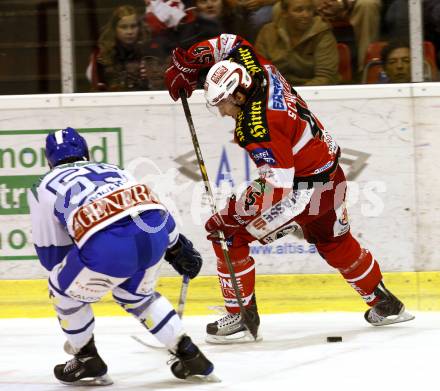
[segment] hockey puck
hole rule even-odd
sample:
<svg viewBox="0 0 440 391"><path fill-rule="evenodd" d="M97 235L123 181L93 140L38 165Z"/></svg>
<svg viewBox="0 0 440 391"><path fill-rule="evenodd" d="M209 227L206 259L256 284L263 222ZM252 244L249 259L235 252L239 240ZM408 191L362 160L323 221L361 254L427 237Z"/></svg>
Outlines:
<svg viewBox="0 0 440 391"><path fill-rule="evenodd" d="M342 342L342 337L340 336L331 336L327 337L327 342Z"/></svg>

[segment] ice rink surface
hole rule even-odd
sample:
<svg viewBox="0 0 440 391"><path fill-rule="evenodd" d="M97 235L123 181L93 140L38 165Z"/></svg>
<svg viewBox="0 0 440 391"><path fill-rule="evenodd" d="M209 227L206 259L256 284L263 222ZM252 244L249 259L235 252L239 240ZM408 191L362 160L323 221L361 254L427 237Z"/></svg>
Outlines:
<svg viewBox="0 0 440 391"><path fill-rule="evenodd" d="M67 361L70 357L62 349L64 340L55 317L51 319L0 319L0 390L40 391L71 390L177 390L276 391L281 390L306 391L358 391L389 390L427 391L440 389L440 313L420 312L413 321L384 327L374 327L367 324L360 313L322 313L270 315L263 315L261 329L264 340L258 343L235 345L208 345L203 341L205 324L217 317L185 317L184 322L188 332L215 365L215 373L222 379L222 383L189 383L174 378L166 364L169 355L165 349L145 347L129 336L134 335L149 343L158 345L135 320L128 317L96 318L95 340L99 351L109 367L109 373L115 384L107 387L71 387L58 384L52 373L53 365ZM326 343L326 336L343 336L343 343Z"/></svg>

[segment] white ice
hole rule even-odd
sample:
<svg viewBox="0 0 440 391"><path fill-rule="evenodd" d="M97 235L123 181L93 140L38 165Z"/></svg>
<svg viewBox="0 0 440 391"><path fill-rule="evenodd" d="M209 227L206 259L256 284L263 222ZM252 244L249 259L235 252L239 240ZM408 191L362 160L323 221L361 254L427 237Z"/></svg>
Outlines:
<svg viewBox="0 0 440 391"><path fill-rule="evenodd" d="M130 337L134 335L149 343L156 344L152 337L132 318L96 318L95 340L100 354L107 363L114 385L106 387L81 387L65 386L58 383L51 373L54 364L66 362L70 357L62 350L64 340L56 319L0 319L0 390L36 391L75 390L178 390L197 391L201 390L254 391L302 390L313 391L351 391L400 390L422 391L440 390L440 313L419 312L414 321L383 327L372 327L365 322L361 313L300 313L262 316L261 330L264 340L258 343L235 345L208 345L203 341L205 324L215 317L185 317L184 322L188 333L215 365L215 373L222 379L222 383L196 384L174 379L166 363L169 357L165 349L144 347ZM343 343L326 343L326 336L342 336Z"/></svg>

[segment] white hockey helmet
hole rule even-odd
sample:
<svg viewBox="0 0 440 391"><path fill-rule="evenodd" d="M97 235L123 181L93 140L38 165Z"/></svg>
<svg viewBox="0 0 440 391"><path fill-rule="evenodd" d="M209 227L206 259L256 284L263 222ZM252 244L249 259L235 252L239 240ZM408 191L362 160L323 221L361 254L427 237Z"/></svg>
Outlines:
<svg viewBox="0 0 440 391"><path fill-rule="evenodd" d="M243 66L235 62L225 60L219 62L212 66L207 75L204 86L206 103L211 106L215 106L223 100L230 96L240 87L245 91L251 87L252 83L252 78Z"/></svg>

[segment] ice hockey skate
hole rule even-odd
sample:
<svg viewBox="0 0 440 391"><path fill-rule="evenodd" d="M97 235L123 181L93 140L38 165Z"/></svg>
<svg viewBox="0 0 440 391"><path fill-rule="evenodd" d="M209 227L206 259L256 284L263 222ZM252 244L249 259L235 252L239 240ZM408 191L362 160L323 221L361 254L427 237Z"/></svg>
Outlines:
<svg viewBox="0 0 440 391"><path fill-rule="evenodd" d="M174 376L180 379L194 381L220 382L220 379L213 373L214 369L214 366L204 355L200 350L192 341L190 337L185 335L180 339L175 352L171 351L174 357L172 360L171 369Z"/></svg>
<svg viewBox="0 0 440 391"><path fill-rule="evenodd" d="M374 291L374 294L379 298L379 302L374 305L373 307L366 311L364 316L367 322L375 326L380 326L409 321L415 318L413 315L405 311L405 307L403 303L389 291L386 288L381 281Z"/></svg>
<svg viewBox="0 0 440 391"><path fill-rule="evenodd" d="M225 344L246 343L250 342L261 341L262 339L261 335L257 332L257 338L255 339L246 327L242 321L241 313L227 313L227 314L215 322L207 324L206 332L207 330L206 342L213 344ZM255 322L258 328L260 320L256 305L252 305L251 307L246 308L249 317Z"/></svg>
<svg viewBox="0 0 440 391"><path fill-rule="evenodd" d="M60 382L67 385L84 386L105 386L113 384L113 382L107 374L107 366L98 354L94 342L93 336L91 339L81 350L74 354L74 358L63 364L56 365L54 368L54 375Z"/></svg>

